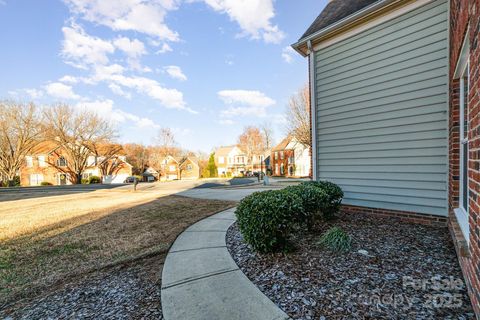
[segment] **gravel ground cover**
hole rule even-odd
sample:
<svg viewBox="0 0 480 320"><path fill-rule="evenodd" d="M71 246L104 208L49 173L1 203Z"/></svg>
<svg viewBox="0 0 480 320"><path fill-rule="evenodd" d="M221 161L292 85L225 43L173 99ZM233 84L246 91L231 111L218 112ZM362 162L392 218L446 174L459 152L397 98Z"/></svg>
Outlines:
<svg viewBox="0 0 480 320"><path fill-rule="evenodd" d="M163 254L85 275L48 293L31 300L20 302L6 310L0 311L0 319L163 319L162 315L160 290L161 286L161 271L165 255Z"/></svg>
<svg viewBox="0 0 480 320"><path fill-rule="evenodd" d="M466 290L453 245L447 228L426 226L400 222L390 218L381 218L358 214L356 215L341 215L338 219L320 226L315 232L301 234L292 240L296 250L290 253L282 253L261 255L253 252L244 242L236 224L231 227L227 234L227 245L232 256L241 269L254 284L293 319L474 319L474 314ZM320 235L333 226L339 226L352 237L352 249L347 253L336 253L316 245Z"/></svg>

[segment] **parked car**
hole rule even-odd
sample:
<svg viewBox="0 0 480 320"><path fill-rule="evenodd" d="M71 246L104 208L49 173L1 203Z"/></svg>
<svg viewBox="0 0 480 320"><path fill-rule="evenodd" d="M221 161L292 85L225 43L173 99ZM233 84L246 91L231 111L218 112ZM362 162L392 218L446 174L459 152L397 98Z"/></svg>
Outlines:
<svg viewBox="0 0 480 320"><path fill-rule="evenodd" d="M137 177L131 176L130 176L126 178L124 182L125 183L134 183L136 178Z"/></svg>

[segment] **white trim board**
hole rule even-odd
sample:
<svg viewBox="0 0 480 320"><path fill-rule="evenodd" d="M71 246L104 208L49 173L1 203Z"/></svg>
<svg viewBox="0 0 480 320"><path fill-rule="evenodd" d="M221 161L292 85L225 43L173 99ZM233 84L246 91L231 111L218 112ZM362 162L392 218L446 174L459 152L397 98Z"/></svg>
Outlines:
<svg viewBox="0 0 480 320"><path fill-rule="evenodd" d="M314 46L314 52L332 45L346 39L379 25L409 12L427 4L434 0L418 0L414 2L373 20L365 24L355 28L347 32L334 37L320 43Z"/></svg>

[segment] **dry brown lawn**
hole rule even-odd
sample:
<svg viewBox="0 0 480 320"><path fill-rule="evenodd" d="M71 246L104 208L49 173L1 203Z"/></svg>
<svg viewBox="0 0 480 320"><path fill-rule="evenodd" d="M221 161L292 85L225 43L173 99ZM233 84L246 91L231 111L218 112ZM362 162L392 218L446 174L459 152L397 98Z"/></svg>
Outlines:
<svg viewBox="0 0 480 320"><path fill-rule="evenodd" d="M233 202L194 199L176 196L168 196L160 197L154 193L100 190L91 193L2 202L0 204L0 307L17 299L32 296L45 289L62 283L79 275L111 265L122 263L148 255L166 252L178 234L191 224L207 216L232 206Z"/></svg>

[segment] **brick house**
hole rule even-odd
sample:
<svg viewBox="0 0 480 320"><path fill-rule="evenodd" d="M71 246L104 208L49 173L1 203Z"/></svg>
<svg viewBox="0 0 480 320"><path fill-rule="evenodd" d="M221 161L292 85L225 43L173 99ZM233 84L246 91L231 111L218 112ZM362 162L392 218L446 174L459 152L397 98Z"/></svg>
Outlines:
<svg viewBox="0 0 480 320"><path fill-rule="evenodd" d="M30 155L26 156L24 164L20 170L20 184L23 186L37 186L42 184L42 182L54 185L68 185L72 184L72 180L71 173L67 171L68 157L62 152L62 148L51 142L46 141L38 144L32 151ZM105 158L101 156L96 156L93 154L87 158L87 165L82 175L82 179L86 179L92 176L97 176L101 178L103 183L111 184L112 183L123 183L127 177L132 175L132 166L126 162L125 157L120 155L114 157L106 163L104 163ZM99 166L103 162L103 169Z"/></svg>
<svg viewBox="0 0 480 320"><path fill-rule="evenodd" d="M180 177L181 180L198 179L200 178L200 168L198 162L198 161L195 157L187 156L182 159L179 165Z"/></svg>
<svg viewBox="0 0 480 320"><path fill-rule="evenodd" d="M480 318L480 211L478 196L480 188L479 115L480 71L478 65L479 56L480 0L332 0L323 10L293 48L308 59L310 82L312 146L312 179L328 179L341 186L345 194L343 209L348 212L363 212L394 216L404 220L435 224L449 224L474 309Z"/></svg>
<svg viewBox="0 0 480 320"><path fill-rule="evenodd" d="M270 158L271 160L272 175L276 176L297 177L304 177L309 176L311 160L309 147L303 145L295 138L291 136L288 136L272 149Z"/></svg>
<svg viewBox="0 0 480 320"><path fill-rule="evenodd" d="M480 1L452 0L450 4L450 30L449 93L450 97L449 132L449 227L454 238L459 259L469 290L471 300L478 318L480 315L480 209L479 205L480 179L480 86Z"/></svg>

